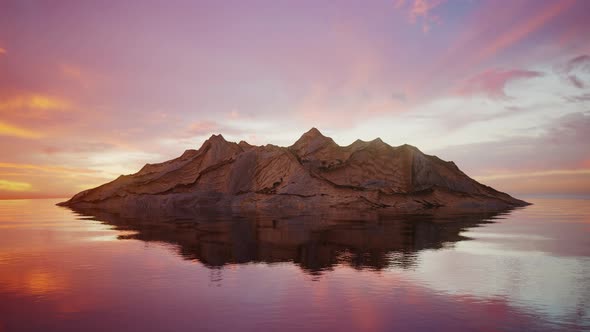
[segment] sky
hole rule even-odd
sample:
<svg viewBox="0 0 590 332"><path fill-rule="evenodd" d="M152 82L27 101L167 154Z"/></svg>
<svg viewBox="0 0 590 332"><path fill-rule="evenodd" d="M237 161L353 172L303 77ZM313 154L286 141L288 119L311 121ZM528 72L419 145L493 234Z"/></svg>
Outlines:
<svg viewBox="0 0 590 332"><path fill-rule="evenodd" d="M222 134L227 140L288 146L313 126L342 145L378 137L393 146L406 143L446 160L452 160L467 174L481 182L514 195L547 194L590 195L590 1L578 0L474 1L469 0L319 1L88 1L0 0L0 198L64 197L139 170L144 164L164 161L179 156L185 149L196 149L212 134Z"/></svg>

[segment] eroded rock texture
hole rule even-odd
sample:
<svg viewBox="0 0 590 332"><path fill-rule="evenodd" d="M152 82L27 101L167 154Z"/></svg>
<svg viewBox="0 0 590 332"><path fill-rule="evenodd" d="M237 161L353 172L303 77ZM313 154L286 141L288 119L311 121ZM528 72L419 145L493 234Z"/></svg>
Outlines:
<svg viewBox="0 0 590 332"><path fill-rule="evenodd" d="M238 144L226 141L221 135L213 135L197 150L187 150L178 158L158 164L148 164L135 174L121 176L115 180L99 187L81 192L62 204L66 206L97 207L121 211L156 210L160 213L210 208L230 208L234 210L270 209L275 210L311 210L319 208L390 209L405 211L438 208L484 209L495 210L528 204L471 179L454 164L423 153L415 147L408 145L393 147L378 139L368 142L358 140L349 146L341 147L313 127L289 148L271 145L253 146L243 141Z"/></svg>

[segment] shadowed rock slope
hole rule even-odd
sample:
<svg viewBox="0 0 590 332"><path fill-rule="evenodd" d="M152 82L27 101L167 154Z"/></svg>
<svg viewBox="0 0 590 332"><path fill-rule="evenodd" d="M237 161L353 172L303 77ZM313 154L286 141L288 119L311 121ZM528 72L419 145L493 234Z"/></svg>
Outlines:
<svg viewBox="0 0 590 332"><path fill-rule="evenodd" d="M238 144L226 141L221 135L213 135L197 150L187 150L178 158L158 164L148 164L135 174L121 176L113 181L78 194L60 205L75 207L96 207L119 211L156 210L160 213L210 208L230 208L234 210L268 209L307 210L318 208L389 209L408 211L437 208L483 209L495 210L527 205L527 203L481 184L467 176L453 163L423 153L415 147L408 145L393 147L378 139L368 142L358 140L349 146L341 147L313 127L289 148L271 145L254 146L242 141Z"/></svg>

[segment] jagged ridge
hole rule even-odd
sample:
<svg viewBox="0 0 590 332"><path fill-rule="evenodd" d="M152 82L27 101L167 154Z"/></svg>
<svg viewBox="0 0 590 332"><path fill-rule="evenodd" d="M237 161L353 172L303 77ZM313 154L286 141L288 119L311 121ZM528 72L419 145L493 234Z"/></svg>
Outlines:
<svg viewBox="0 0 590 332"><path fill-rule="evenodd" d="M93 189L83 191L60 205L86 207L101 207L118 210L155 209L172 212L176 209L227 207L235 209L309 209L318 207L381 208L404 210L430 209L435 207L499 209L529 204L477 182L466 175L452 162L443 161L437 157L424 154L417 148L409 145L393 147L378 139L368 142L358 140L348 146L341 147L330 138L323 135L313 127L290 147L280 147L272 145L254 146L242 141L238 144L226 141L221 135L213 135L197 150L187 150L180 157L158 164L147 164L136 174L121 176L113 181Z"/></svg>

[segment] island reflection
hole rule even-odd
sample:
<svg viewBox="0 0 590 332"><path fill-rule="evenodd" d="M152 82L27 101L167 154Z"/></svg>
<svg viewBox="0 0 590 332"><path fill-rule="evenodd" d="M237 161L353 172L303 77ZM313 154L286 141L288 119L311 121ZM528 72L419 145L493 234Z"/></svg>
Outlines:
<svg viewBox="0 0 590 332"><path fill-rule="evenodd" d="M391 267L411 268L418 264L417 253L422 250L447 247L457 242L470 239L461 234L464 230L493 222L511 211L470 213L461 214L438 211L434 213L416 214L385 214L372 211L365 212L353 211L332 211L301 216L291 216L263 214L234 215L217 211L200 211L198 216L156 216L146 213L142 215L122 215L96 209L73 209L80 215L78 219L88 219L97 220L113 226L117 230L134 232L130 234L119 235L118 240L135 239L148 242L162 242L176 245L181 256L188 260L197 260L210 268L217 268L230 264L241 264L253 262L273 263L292 262L309 274L318 275L339 265L347 265L356 269L368 269L377 271Z"/></svg>

